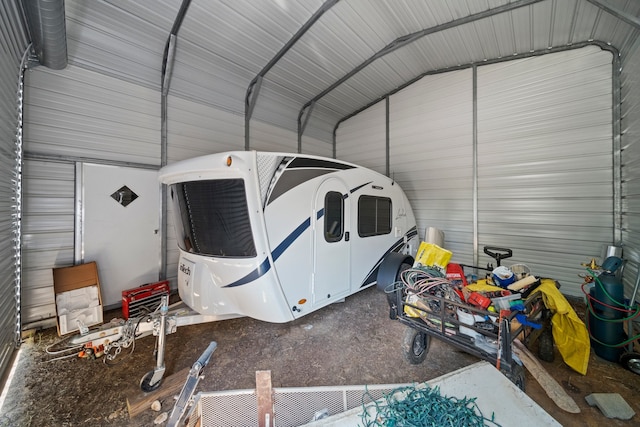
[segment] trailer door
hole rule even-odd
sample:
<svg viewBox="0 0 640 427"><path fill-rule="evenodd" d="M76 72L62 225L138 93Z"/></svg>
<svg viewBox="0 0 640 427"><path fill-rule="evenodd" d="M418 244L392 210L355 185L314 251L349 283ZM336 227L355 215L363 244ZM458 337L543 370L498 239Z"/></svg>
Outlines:
<svg viewBox="0 0 640 427"><path fill-rule="evenodd" d="M317 192L315 202L315 239L313 285L313 306L320 305L346 296L350 288L350 253L349 249L350 243L349 217L350 213L347 187L338 179L329 179L321 184Z"/></svg>

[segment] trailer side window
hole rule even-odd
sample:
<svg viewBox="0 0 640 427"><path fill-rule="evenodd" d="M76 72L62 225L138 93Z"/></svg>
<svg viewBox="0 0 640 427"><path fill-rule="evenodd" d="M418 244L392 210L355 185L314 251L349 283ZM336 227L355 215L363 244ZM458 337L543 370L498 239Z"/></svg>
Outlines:
<svg viewBox="0 0 640 427"><path fill-rule="evenodd" d="M358 230L359 236L364 237L388 234L391 232L392 206L390 198L364 195L358 199Z"/></svg>
<svg viewBox="0 0 640 427"><path fill-rule="evenodd" d="M342 240L344 225L344 204L343 195L339 192L329 192L325 195L324 218L324 234L326 242L336 242Z"/></svg>

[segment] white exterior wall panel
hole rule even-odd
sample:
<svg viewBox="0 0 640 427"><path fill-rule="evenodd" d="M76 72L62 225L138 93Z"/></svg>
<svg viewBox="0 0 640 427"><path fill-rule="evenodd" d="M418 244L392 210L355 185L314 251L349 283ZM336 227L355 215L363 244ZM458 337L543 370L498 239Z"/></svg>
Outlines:
<svg viewBox="0 0 640 427"><path fill-rule="evenodd" d="M612 66L612 54L595 47L581 49L478 67L478 228L480 253L484 245L512 248L514 256L504 264L527 263L534 274L551 277L559 281L565 294L581 295L578 273L585 272L580 264L600 255L603 244L613 244L613 223ZM480 264L491 260L483 254Z"/></svg>
<svg viewBox="0 0 640 427"><path fill-rule="evenodd" d="M382 174L386 174L386 101L383 100L356 115L341 123L337 130L336 135L336 157L342 160L354 163L376 171Z"/></svg>
<svg viewBox="0 0 640 427"><path fill-rule="evenodd" d="M390 97L390 173L406 192L414 210L420 238L424 239L427 227L434 227L445 231L445 247L453 252L455 261L463 263L471 263L473 251L472 179L473 175L472 149L473 115L472 69L426 76Z"/></svg>

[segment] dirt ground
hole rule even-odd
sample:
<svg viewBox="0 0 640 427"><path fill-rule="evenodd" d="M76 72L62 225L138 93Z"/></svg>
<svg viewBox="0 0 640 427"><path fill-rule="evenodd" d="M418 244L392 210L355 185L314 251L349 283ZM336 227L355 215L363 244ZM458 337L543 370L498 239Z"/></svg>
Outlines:
<svg viewBox="0 0 640 427"><path fill-rule="evenodd" d="M438 340L433 340L426 361L419 365L410 365L401 352L404 325L389 319L385 296L373 287L288 324L272 324L244 318L184 327L167 337L166 376L191 366L211 341L216 341L218 346L198 386L198 391L255 389L255 371L270 369L273 387L305 387L330 385L396 384L427 381L475 362L479 360ZM128 413L126 398L138 392L140 379L155 366L153 351L155 338L150 336L137 340L133 354L120 357L121 364L106 366L101 358L93 360L73 358L53 361L44 349L58 339L54 328L35 332L23 345L18 365L0 416L0 426L152 426L158 414L150 409L131 419ZM556 350L555 362L541 362L579 405L582 414L570 414L558 408L528 372L526 376L526 393L564 426L640 426L640 377L617 364L605 361L592 353L587 376L582 376L565 365ZM589 407L584 396L595 393L619 393L637 414L627 421L606 418L597 407ZM171 412L174 401L166 398L161 411ZM584 317L584 307L580 300L573 302L580 317ZM119 316L119 312L107 312L104 320ZM508 422L501 425L518 425Z"/></svg>

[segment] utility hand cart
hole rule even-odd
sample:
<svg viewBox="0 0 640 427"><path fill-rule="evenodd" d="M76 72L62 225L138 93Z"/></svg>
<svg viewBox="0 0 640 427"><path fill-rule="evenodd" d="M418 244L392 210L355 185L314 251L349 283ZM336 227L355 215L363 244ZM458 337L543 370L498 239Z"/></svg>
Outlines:
<svg viewBox="0 0 640 427"><path fill-rule="evenodd" d="M403 341L402 349L405 357L409 363L420 364L426 359L432 336L492 364L521 389L525 390L525 377L523 365L512 352L513 340L521 334L528 336L532 327L539 328L538 324L530 323L527 319L539 318L544 306L540 297L522 298L522 305L514 310L506 300L502 310L496 306L496 311L490 311L465 302L461 287L444 278L441 273L427 268L420 267L406 269L398 273L397 281L385 287L391 309L390 317L401 322L407 326ZM514 292L514 298L521 295ZM496 258L499 266L500 258Z"/></svg>

